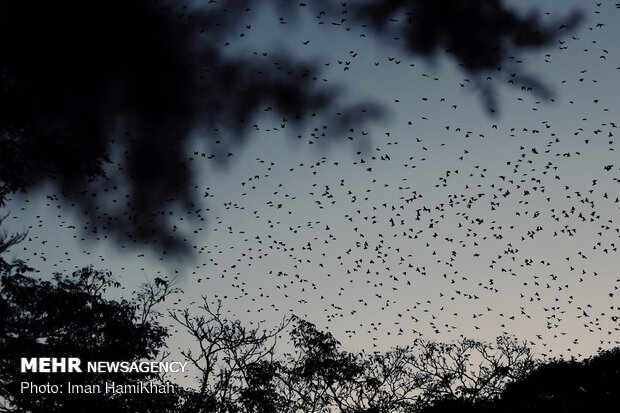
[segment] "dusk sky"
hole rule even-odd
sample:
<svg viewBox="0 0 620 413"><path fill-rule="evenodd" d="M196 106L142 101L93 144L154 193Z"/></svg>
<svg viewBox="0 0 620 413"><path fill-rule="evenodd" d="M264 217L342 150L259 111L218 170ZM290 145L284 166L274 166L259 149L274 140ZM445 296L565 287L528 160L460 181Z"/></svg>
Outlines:
<svg viewBox="0 0 620 413"><path fill-rule="evenodd" d="M237 139L224 129L196 128L192 144L185 149L199 204L187 209L171 204L160 217L181 232L192 253L181 257L152 245L130 245L105 233L86 230L88 216L61 196L51 183L25 194L14 195L3 211L10 213L5 230L28 231L27 240L10 251L47 277L54 271L69 273L85 265L111 270L129 291L145 280L165 276L184 292L167 301L165 309L193 308L203 295L213 302L221 301L227 317L271 327L293 313L331 332L347 350L373 352L410 344L415 337L448 342L464 337L491 341L505 333L529 342L536 353L548 357L585 357L620 344L620 202L620 162L616 140L620 118L620 26L620 10L614 1L508 1L519 14L531 13L545 23L562 22L574 9L582 13L582 21L569 28L558 28L560 35L554 43L510 58L505 66L474 77L463 70L449 53L438 53L432 59L407 53L400 40L381 41L358 24L331 25L341 19L337 14L318 18L310 6L281 24L280 16L267 6L250 11L252 22L239 21L239 32L228 36L227 54L272 62L288 52L323 69L316 79L323 88L340 88L338 103L343 107L372 102L383 109L382 116L340 130L324 118L295 127L268 111L248 125L246 146L224 153L211 152L199 143L206 133L224 142ZM180 332L171 337L170 348L192 346ZM98 202L109 206L124 193L111 191ZM530 90L518 83L529 76L542 85ZM106 168L122 167L122 148ZM224 2L206 6L196 0L194 7L225 7Z"/></svg>

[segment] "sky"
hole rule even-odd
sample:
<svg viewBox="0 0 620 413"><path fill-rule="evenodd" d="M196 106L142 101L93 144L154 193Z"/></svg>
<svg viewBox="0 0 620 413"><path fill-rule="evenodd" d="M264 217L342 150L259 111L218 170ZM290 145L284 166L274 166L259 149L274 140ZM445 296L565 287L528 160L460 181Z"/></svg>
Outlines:
<svg viewBox="0 0 620 413"><path fill-rule="evenodd" d="M196 306L203 296L210 302L221 300L226 316L253 325L273 326L293 313L331 332L348 351L382 351L410 344L415 337L448 342L464 337L490 341L505 333L527 341L541 357L586 357L619 344L620 232L620 166L616 138L619 120L620 46L619 9L614 2L550 1L512 1L516 10L525 13L533 9L542 21L555 21L574 7L582 11L584 20L552 45L510 59L518 77L529 73L550 88L547 96L512 85L506 67L475 80L459 68L447 53L430 60L408 54L395 42L379 42L359 27L317 26L315 17L304 11L291 24L274 24L280 18L266 7L258 11L248 35L230 40L229 54L246 53L264 59L288 51L322 65L323 88L342 87L342 104L370 100L387 108L385 118L341 132L320 121L297 130L269 114L259 118L247 144L221 164L202 156L201 135L214 131L195 130L195 145L186 150L200 204L189 210L170 209L169 221L192 235L185 240L195 253L183 260L150 248L130 248L102 233L85 233L82 212L56 196L51 184L13 197L6 207L9 232L28 230L28 239L11 251L47 276L54 271L69 273L85 265L112 270L129 291L149 278L168 276L183 292L168 302L169 309L187 308L200 314ZM494 91L496 114L490 114L477 80ZM177 325L170 342L171 349L193 345Z"/></svg>

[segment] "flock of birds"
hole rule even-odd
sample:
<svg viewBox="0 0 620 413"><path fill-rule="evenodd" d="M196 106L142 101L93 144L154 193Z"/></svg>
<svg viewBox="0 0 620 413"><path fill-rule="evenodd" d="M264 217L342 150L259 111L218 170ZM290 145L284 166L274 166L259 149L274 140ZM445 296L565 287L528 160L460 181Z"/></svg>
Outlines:
<svg viewBox="0 0 620 413"><path fill-rule="evenodd" d="M113 246L95 217L84 216L60 194L50 194L42 203L31 196L17 197L11 206L16 227L34 217L20 255L36 268L70 271L85 264L116 270L119 277L172 277L185 292L175 298L172 308L190 307L204 295L213 302L221 300L228 316L250 323L276 324L284 315L297 314L333 332L346 348L384 350L394 345L406 345L416 336L448 342L460 336L489 339L504 333L526 339L542 355L585 357L602 348L620 346L620 201L620 164L615 146L618 108L611 86L619 82L618 52L596 3L593 24L560 40L557 46L536 60L558 87L557 97L541 98L526 86L505 89L513 99L498 99L502 113L496 117L479 116L475 82L464 78L455 83L420 71L419 66L388 54L378 59L358 48L325 63L326 76L364 76L389 64L392 78L425 91L425 96L403 87L385 88L396 114L388 130L378 125L365 125L335 137L328 125L319 125L300 135L287 127L288 118L268 118L254 125L255 142L240 152L226 152L228 170L214 167L214 155L198 147L189 151L186 162L208 181L195 186L202 202L183 212L172 204L161 208L172 230L184 233L193 258L179 264L166 250L155 253L127 244ZM491 84L519 82L519 73L509 73L505 79L491 74L478 81ZM107 188L102 203L125 202L122 188ZM304 48L321 41L301 39ZM325 141L345 141L338 145L320 146ZM268 58L268 52L256 52L257 58ZM123 167L121 158L112 167Z"/></svg>

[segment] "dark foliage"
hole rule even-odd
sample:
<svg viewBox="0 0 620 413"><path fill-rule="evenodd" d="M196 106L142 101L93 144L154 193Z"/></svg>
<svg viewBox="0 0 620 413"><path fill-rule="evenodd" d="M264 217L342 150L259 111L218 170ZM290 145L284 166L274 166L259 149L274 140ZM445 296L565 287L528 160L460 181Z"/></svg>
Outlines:
<svg viewBox="0 0 620 413"><path fill-rule="evenodd" d="M337 85L326 90L310 80L320 72L316 65L292 56L275 56L279 65L224 52L223 43L239 23L251 23L253 9L265 3L253 0L226 1L225 7L209 3L188 7L172 2L151 0L59 1L10 0L0 3L0 206L6 201L7 195L52 180L67 199L90 213L90 230L101 230L123 241L149 241L152 247L178 253L188 252L181 235L172 231L161 211L179 208L186 211L196 200L183 152L196 129L203 131L202 148L222 164L229 154L245 144L252 120L266 110L299 126L317 120L337 133L342 129L380 116L384 112L370 101L339 108L336 103L340 93ZM362 2L351 4L344 20L338 2L320 1L308 2L308 6L346 24L367 24L370 30L405 39L405 52L429 57L446 47L467 71L476 73L503 65L511 52L546 45L556 36L552 29L529 17L517 17L498 1L455 0L436 2L422 0ZM296 16L297 2L273 1L272 5L285 15ZM122 189L123 201L112 206L102 202L108 189ZM123 154L122 166L109 164L112 153ZM492 92L480 85L490 103ZM523 76L522 82L538 83Z"/></svg>
<svg viewBox="0 0 620 413"><path fill-rule="evenodd" d="M25 272L30 271L33 269L26 265L24 261L20 259L14 258L8 261L5 259L12 247L18 244L25 239L27 234L26 232L9 234L6 230L0 230L0 274L9 274L13 272ZM8 214L0 217L0 228L4 221L8 216Z"/></svg>
<svg viewBox="0 0 620 413"><path fill-rule="evenodd" d="M163 219L156 214L172 197L179 208L188 208L194 201L190 190L191 177L185 165L184 147L196 127L225 128L230 135L216 145L217 133L204 137L204 148L224 161L228 152L243 142L248 124L254 115L268 106L293 120L331 108L334 91L312 89L307 74L313 72L312 66L283 56L279 63L286 71L275 71L270 64L254 62L246 57L228 58L216 45L244 9L240 3L227 14L209 7L196 10L193 18L178 16L175 10L153 0L123 1L82 1L66 0L61 2L33 1L11 1L0 4L0 170L0 203L10 192L21 191L50 178L59 184L61 191L91 212L101 205L97 197L85 196L89 180L107 175L109 186L125 185L131 207L107 210L112 219L104 222L107 230L126 239L157 240L162 247L174 250L180 248L179 240L169 235ZM110 152L125 152L122 170L103 172ZM344 115L352 120L363 114L361 109ZM207 29L209 36L200 36L200 31Z"/></svg>
<svg viewBox="0 0 620 413"><path fill-rule="evenodd" d="M616 412L620 403L620 348L614 348L580 362L573 360L553 361L543 365L526 377L509 385L503 394L501 406L502 410L512 412L522 411L529 412Z"/></svg>
<svg viewBox="0 0 620 413"><path fill-rule="evenodd" d="M295 317L270 330L244 327L240 322L226 319L219 306L214 310L205 301L201 308L206 314L193 315L187 310L170 314L194 338L196 351L188 350L182 353L199 374L196 388L177 388L176 393L111 396L104 394L21 394L18 385L22 380L38 383L71 381L80 384L97 384L109 379L121 384L164 379L152 374L127 375L19 373L19 357L51 356L79 357L85 360L152 360L161 356L168 332L156 320L162 316L153 308L173 291L166 281L157 279L153 285L146 286L131 300L105 299L106 291L119 286L108 272L95 271L88 266L69 277L56 276L53 281L36 280L13 268L4 272L0 294L0 393L1 411L66 412L82 411L173 412L305 412L336 411L350 413L435 412L613 412L619 404L620 366L620 349L609 350L581 362L556 360L544 363L535 360L527 347L508 337L500 337L494 345L465 339L451 345L419 340L411 346L371 355L347 353L330 333L321 331L313 324ZM277 344L288 327L290 353L277 354Z"/></svg>
<svg viewBox="0 0 620 413"><path fill-rule="evenodd" d="M515 413L541 413L545 412L580 413L592 412L603 413L617 412L620 401L620 394L618 390L620 383L620 347L600 353L582 361L570 360L555 360L543 363L530 373L508 384L498 398L478 400L474 402L462 399L446 398L424 409L422 413L465 412L492 413L496 412Z"/></svg>
<svg viewBox="0 0 620 413"><path fill-rule="evenodd" d="M544 96L550 93L542 81L536 79L517 69L509 57L520 50L547 46L558 37L558 25L546 25L533 13L528 16L519 16L499 0L450 0L436 1L414 0L380 0L366 3L359 11L359 16L389 38L397 36L403 39L409 52L431 57L440 53L449 53L467 73L471 74L482 94L488 109L494 112L497 107L493 90L480 81L479 74L492 71L498 76L508 78L509 72L518 72L520 76L517 80L520 84L535 88L538 93ZM569 27L577 24L581 18L580 13L574 12L562 23Z"/></svg>
<svg viewBox="0 0 620 413"><path fill-rule="evenodd" d="M294 317L272 330L244 327L237 321L227 320L222 314L220 306L213 310L206 301L201 307L207 315L192 315L189 310L174 312L173 316L196 341L196 345L183 353L199 371L197 389L189 391L182 411L205 412L315 412L332 411L350 413L412 412L446 403L461 403L473 406L485 401L496 399L507 384L528 374L536 364L528 348L507 337L500 337L495 345L466 339L452 345L420 340L410 347L396 348L389 352L370 355L365 353L355 354L342 350L338 341L329 332L321 331L313 323ZM289 332L291 353L276 354L276 344L290 321L291 328Z"/></svg>
<svg viewBox="0 0 620 413"><path fill-rule="evenodd" d="M143 314L153 309L142 306L143 300L106 300L103 295L109 288L119 287L108 272L101 272L88 267L74 273L71 277L56 276L54 281L41 281L20 273L2 275L0 294L0 368L0 399L6 403L6 411L58 412L89 411L93 412L128 411L160 412L169 411L176 402L174 398L150 395L67 394L35 394L20 391L20 383L26 381L39 385L47 383L104 384L107 379L119 384L134 384L141 381L160 380L152 374L142 373L129 374L97 373L20 373L20 357L77 357L83 360L98 361L133 361L142 359L155 360L160 353L168 332L153 318L153 314ZM156 300L164 298L168 291L160 289Z"/></svg>

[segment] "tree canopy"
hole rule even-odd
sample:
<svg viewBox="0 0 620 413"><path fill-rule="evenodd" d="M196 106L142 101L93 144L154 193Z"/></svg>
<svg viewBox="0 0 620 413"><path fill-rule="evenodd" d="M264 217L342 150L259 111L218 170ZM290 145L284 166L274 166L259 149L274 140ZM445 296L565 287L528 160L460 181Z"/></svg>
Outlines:
<svg viewBox="0 0 620 413"><path fill-rule="evenodd" d="M155 394L30 394L20 392L19 383L27 381L37 384L70 382L80 384L96 384L107 379L126 384L148 381L165 382L167 378L152 373L128 374L92 373L73 376L69 373L19 373L19 357L56 356L78 357L85 360L153 360L168 356L165 341L170 332L157 321L162 319L155 306L176 290L163 280L143 286L130 300L107 298L109 290L120 287L110 273L86 267L70 276L56 276L53 281L38 280L18 271L3 273L0 295L0 326L4 333L0 340L0 411L65 412L81 411L174 412L314 412L333 411L349 413L436 412L512 412L582 412L589 411L612 412L618 404L617 388L620 383L618 348L582 360L539 360L525 344L512 337L500 336L494 344L464 338L451 344L418 339L408 347L397 347L387 352L351 353L343 350L335 336L302 319L293 316L271 329L256 326L248 327L223 315L221 303L213 307L206 298L198 311L178 310L171 313L172 319L189 334L188 348L181 353L197 374L195 384L175 385L175 392Z"/></svg>
<svg viewBox="0 0 620 413"><path fill-rule="evenodd" d="M365 35L385 44L396 38L401 53L429 59L446 52L476 83L489 110L496 110L492 89L477 80L489 69L507 77L516 70L508 57L520 51L548 46L557 38L559 22L543 23L533 15L519 16L500 0L400 1L379 0L343 3L321 0L304 2L243 0L182 4L169 1L32 1L10 0L0 4L0 207L10 194L51 180L65 197L90 212L91 225L123 240L154 240L172 252L187 252L180 234L173 232L160 213L172 198L176 207L187 208L197 202L184 151L197 129L201 130L200 147L220 164L226 163L233 152L247 143L252 124L267 110L286 124L328 126L333 134L381 117L388 110L373 101L339 104L347 90L337 84L324 88L318 83L322 67L298 54L273 51L267 59L259 59L248 48L232 53L227 46L242 27L252 27L261 7L270 7L281 16L279 23L317 16L316 31L335 25L345 30L361 27ZM544 95L547 91L542 83L521 68L512 82L516 86L525 85ZM110 188L122 188L126 201L107 208L99 201ZM570 27L579 20L575 13L562 17L562 24ZM121 153L121 166L112 155Z"/></svg>
<svg viewBox="0 0 620 413"><path fill-rule="evenodd" d="M83 360L102 361L121 361L154 360L163 355L165 339L169 336L167 330L159 324L156 311L150 303L163 300L172 291L167 286L160 286L140 291L132 300L106 298L107 290L120 286L110 273L86 267L68 276L56 275L52 281L38 280L20 272L10 274L3 270L0 289L0 329L4 332L0 337L0 398L6 403L3 410L10 411L57 412L90 411L98 412L121 411L167 411L175 402L174 396L163 398L158 395L142 395L138 397L125 395L93 394L63 394L33 394L21 391L20 384L25 381L38 385L49 383L101 384L110 379L119 384L128 384L161 379L156 375L145 373L121 375L109 373L62 373L20 372L20 359L38 357L76 357Z"/></svg>

